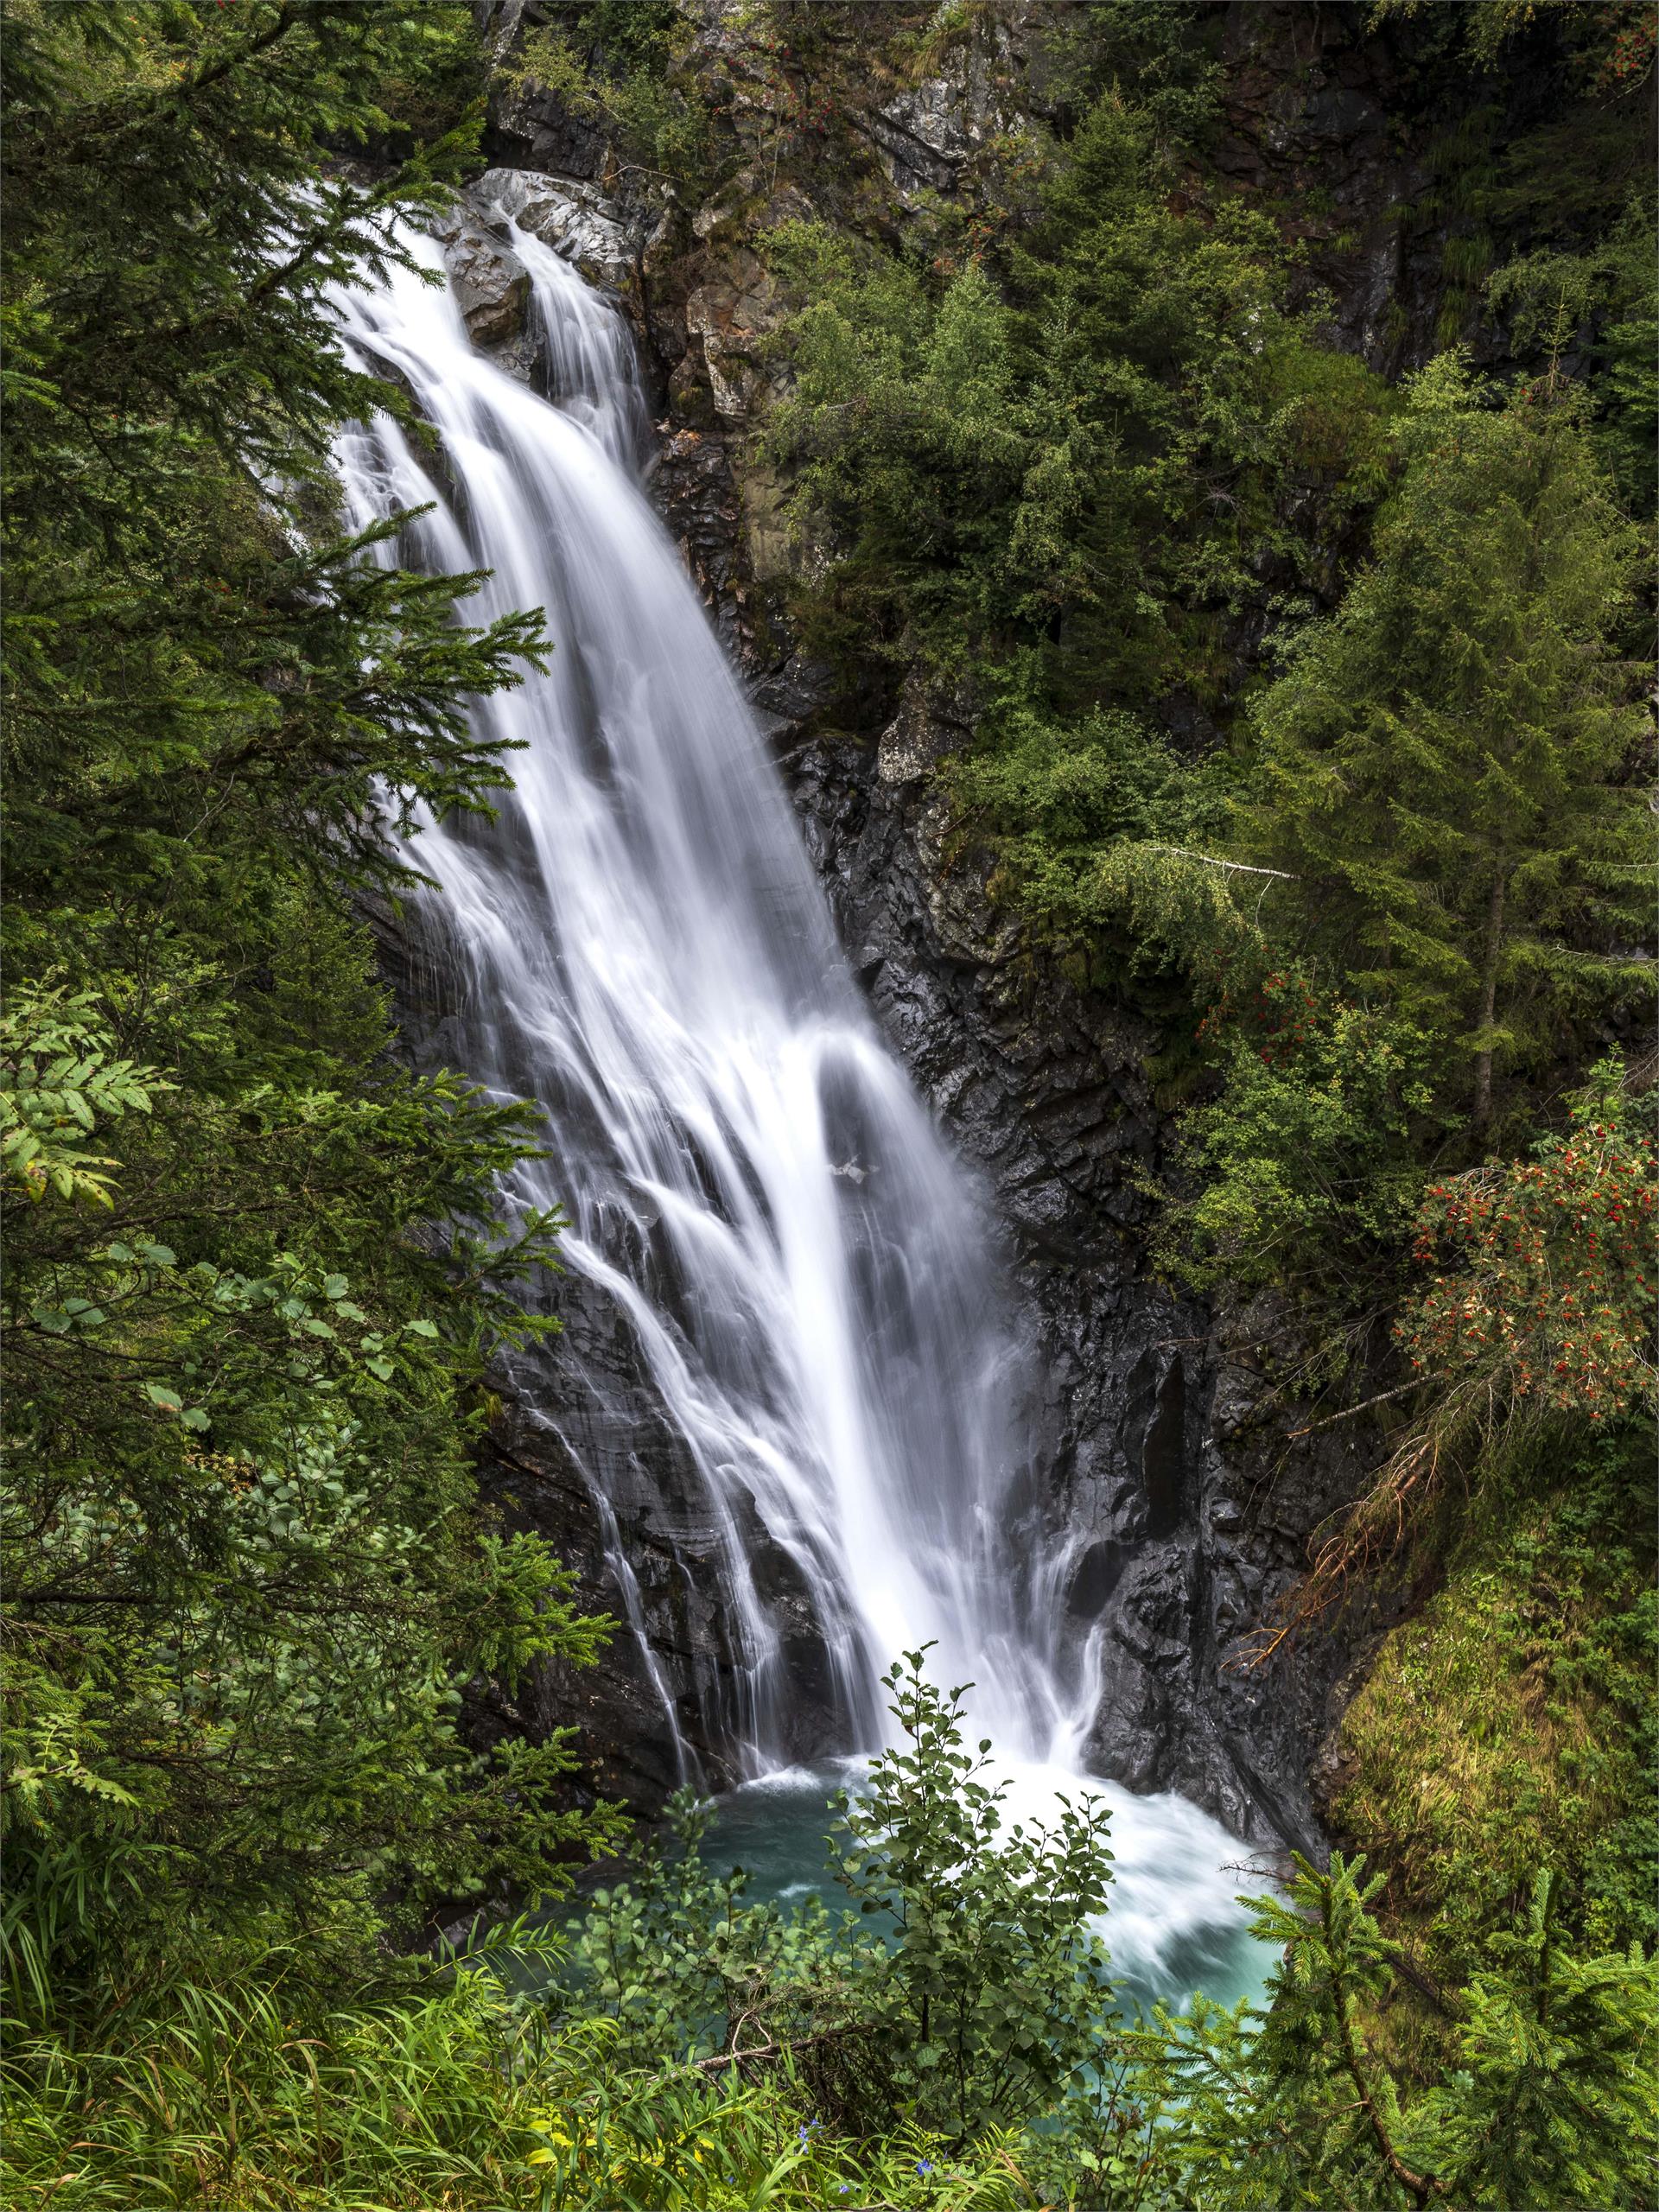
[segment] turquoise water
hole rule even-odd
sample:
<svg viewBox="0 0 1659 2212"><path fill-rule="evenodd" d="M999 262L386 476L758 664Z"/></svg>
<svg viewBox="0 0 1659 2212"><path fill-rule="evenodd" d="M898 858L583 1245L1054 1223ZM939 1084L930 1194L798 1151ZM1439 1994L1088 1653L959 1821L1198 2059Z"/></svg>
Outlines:
<svg viewBox="0 0 1659 2212"><path fill-rule="evenodd" d="M1111 1954L1113 1979L1127 2005L1144 2006L1160 1999L1180 2006L1197 1991L1224 2005L1260 1997L1277 1953L1252 1939L1238 1896L1267 1889L1267 1878L1243 1866L1250 1852L1180 1798L1138 1796L1104 1783L1092 1785L1109 1804L1116 1872L1111 1904L1100 1931ZM817 1769L791 1768L737 1789L721 1798L703 1856L721 1874L740 1865L750 1877L750 1896L788 1906L817 1892L833 1913L847 1899L826 1867L825 1842L835 1821L826 1802L837 1789L857 1789L866 1763L849 1759ZM1013 1768L1007 1820L1052 1817L1052 1791L1061 1787L1075 1800L1081 1786L1076 1776L1039 1768Z"/></svg>

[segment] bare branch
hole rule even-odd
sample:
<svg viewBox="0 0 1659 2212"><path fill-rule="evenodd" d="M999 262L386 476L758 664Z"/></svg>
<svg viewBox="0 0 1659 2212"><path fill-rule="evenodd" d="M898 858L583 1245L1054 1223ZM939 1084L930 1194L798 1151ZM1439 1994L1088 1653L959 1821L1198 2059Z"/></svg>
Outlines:
<svg viewBox="0 0 1659 2212"><path fill-rule="evenodd" d="M1301 880L1285 871L1230 861L1167 844L1149 841L1145 849L1192 860L1200 864L1230 873L1241 873L1291 881Z"/></svg>
<svg viewBox="0 0 1659 2212"><path fill-rule="evenodd" d="M1421 1387L1430 1378L1420 1376L1300 1428L1288 1433L1285 1440L1292 1441L1303 1438L1357 1416L1375 1408Z"/></svg>

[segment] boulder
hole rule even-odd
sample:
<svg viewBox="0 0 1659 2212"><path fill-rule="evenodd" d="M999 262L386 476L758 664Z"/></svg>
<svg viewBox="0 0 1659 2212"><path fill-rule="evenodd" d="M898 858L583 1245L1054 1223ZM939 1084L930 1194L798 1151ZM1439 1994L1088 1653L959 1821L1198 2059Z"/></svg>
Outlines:
<svg viewBox="0 0 1659 2212"><path fill-rule="evenodd" d="M529 271L505 240L477 224L451 216L435 227L442 245L453 294L474 343L487 353L510 345L524 333L530 289Z"/></svg>
<svg viewBox="0 0 1659 2212"><path fill-rule="evenodd" d="M496 168L485 172L470 189L472 202L517 224L571 262L590 282L613 291L626 292L635 285L637 266L655 219L644 211L632 211L588 182L518 169Z"/></svg>

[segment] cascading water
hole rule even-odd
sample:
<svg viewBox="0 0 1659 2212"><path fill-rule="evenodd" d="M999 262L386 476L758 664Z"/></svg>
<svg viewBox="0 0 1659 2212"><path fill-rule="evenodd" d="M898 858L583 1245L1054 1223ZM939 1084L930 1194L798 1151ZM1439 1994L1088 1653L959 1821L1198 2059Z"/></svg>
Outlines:
<svg viewBox="0 0 1659 2212"><path fill-rule="evenodd" d="M554 646L547 673L476 709L489 734L519 742L498 819L426 823L421 865L442 885L429 922L452 975L447 1055L499 1093L537 1096L549 1112L552 1158L518 1171L518 1201L565 1208L564 1264L618 1306L715 1515L737 1661L738 1763L757 1777L779 1764L786 1692L778 1630L749 1567L754 1522L794 1561L814 1605L847 1748L874 1748L884 1724L879 1675L900 1649L932 1641L938 1679L974 1683L973 1719L1031 1776L1070 1768L1093 1700L1086 1667L1053 1643L1040 1564L1012 1557L1002 1509L1018 1461L1003 1410L1015 1396L1017 1355L996 1295L1000 1270L975 1193L866 1015L774 768L677 556L636 478L646 431L627 332L616 314L543 241L515 227L512 247L531 271L552 403L478 355L451 295L406 271L337 301L344 341L367 365L398 375L439 436L450 497L387 417L343 438L339 465L353 524L436 499L396 550L409 566L493 571L470 617L539 606ZM1179 1799L1135 1800L1113 1791L1121 1872L1113 1942L1152 1961L1185 1936L1235 1925L1222 1830ZM643 1635L625 1561L618 1582ZM417 257L438 269L437 246L415 239Z"/></svg>

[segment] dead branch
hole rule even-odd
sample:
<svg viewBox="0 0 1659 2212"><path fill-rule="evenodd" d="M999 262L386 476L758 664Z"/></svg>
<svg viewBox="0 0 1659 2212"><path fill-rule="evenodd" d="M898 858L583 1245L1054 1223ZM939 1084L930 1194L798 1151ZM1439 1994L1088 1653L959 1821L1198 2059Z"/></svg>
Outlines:
<svg viewBox="0 0 1659 2212"><path fill-rule="evenodd" d="M1200 864L1230 873L1242 873L1292 881L1300 880L1298 877L1285 871L1237 862L1198 853L1191 849L1148 840L1145 849L1192 860Z"/></svg>
<svg viewBox="0 0 1659 2212"><path fill-rule="evenodd" d="M1429 1377L1414 1377L1410 1381L1302 1427L1287 1433L1286 1441L1299 1440L1357 1416L1419 1388Z"/></svg>

